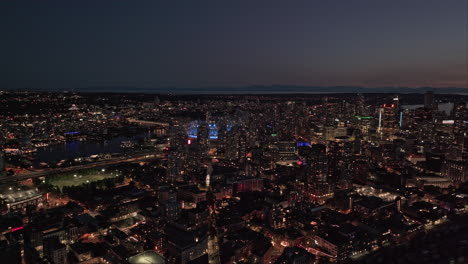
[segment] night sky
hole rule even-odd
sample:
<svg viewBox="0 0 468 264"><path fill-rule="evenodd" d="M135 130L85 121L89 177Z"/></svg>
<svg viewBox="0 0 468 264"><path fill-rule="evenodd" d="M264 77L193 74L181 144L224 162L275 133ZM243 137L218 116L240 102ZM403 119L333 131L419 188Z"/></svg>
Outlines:
<svg viewBox="0 0 468 264"><path fill-rule="evenodd" d="M173 86L180 87L269 85L273 84L319 86L349 85L370 87L399 86L465 87L467 42L467 9L465 0L301 0L294 1L280 0L257 1L253 0L224 1L220 0L152 1L83 0L35 1L5 0L0 2L0 88L75 88L95 86L127 86L147 88Z"/></svg>

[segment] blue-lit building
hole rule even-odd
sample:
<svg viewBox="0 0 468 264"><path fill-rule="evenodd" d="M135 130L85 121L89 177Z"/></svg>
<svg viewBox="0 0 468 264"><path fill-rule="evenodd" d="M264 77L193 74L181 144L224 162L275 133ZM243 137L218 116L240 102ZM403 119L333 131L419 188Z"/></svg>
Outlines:
<svg viewBox="0 0 468 264"><path fill-rule="evenodd" d="M206 122L202 121L193 121L187 125L187 134L189 138L196 139L198 136L198 131L200 126L206 124ZM214 140L218 139L219 126L218 123L213 122L209 122L208 125L208 138L212 140ZM231 131L233 124L230 123L226 125L226 131Z"/></svg>

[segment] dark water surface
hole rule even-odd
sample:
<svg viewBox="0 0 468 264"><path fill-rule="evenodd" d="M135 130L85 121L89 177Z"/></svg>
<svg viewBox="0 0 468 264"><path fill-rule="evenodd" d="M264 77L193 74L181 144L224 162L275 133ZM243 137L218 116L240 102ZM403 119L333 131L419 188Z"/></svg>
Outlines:
<svg viewBox="0 0 468 264"><path fill-rule="evenodd" d="M92 155L132 152L132 149L122 147L121 145L122 141L130 141L135 142L140 139L146 139L150 137L151 133L143 133L130 137L120 136L109 140L99 141L74 141L50 145L46 147L38 147L35 156L35 162L44 162L48 163L53 162L57 162L61 160L73 159L83 157L88 157Z"/></svg>

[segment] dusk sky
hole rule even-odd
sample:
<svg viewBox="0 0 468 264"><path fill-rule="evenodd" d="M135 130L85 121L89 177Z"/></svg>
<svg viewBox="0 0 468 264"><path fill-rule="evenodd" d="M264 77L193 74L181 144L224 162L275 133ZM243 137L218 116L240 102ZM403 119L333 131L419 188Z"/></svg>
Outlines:
<svg viewBox="0 0 468 264"><path fill-rule="evenodd" d="M276 84L318 86L350 85L371 87L398 86L466 87L467 67L467 5L465 0L304 0L292 1L278 0L258 1L250 0L228 1L213 0L183 1L106 1L102 0L80 1L9 0L0 2L0 67L1 73L0 88L76 88L93 86L178 87L268 85Z"/></svg>

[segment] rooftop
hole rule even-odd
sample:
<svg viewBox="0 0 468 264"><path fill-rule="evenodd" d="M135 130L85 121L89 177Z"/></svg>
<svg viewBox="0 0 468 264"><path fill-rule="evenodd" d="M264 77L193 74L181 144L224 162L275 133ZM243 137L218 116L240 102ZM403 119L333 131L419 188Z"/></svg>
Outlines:
<svg viewBox="0 0 468 264"><path fill-rule="evenodd" d="M129 263L134 264L162 264L166 263L164 257L159 254L155 251L149 250L151 251L146 251L144 252L131 257L128 259Z"/></svg>
<svg viewBox="0 0 468 264"><path fill-rule="evenodd" d="M30 199L36 197L41 196L42 194L34 189L30 189L23 186L21 187L10 187L0 190L0 199L5 200L5 202L9 204L16 203L21 201Z"/></svg>

